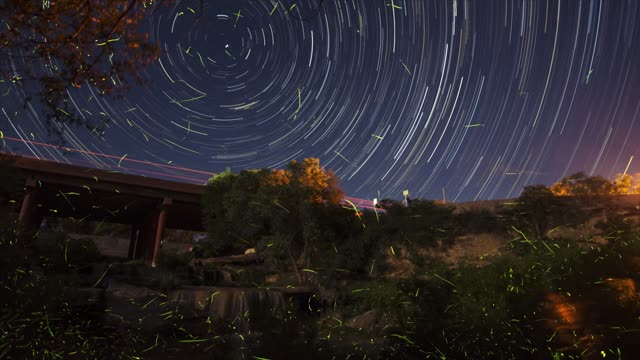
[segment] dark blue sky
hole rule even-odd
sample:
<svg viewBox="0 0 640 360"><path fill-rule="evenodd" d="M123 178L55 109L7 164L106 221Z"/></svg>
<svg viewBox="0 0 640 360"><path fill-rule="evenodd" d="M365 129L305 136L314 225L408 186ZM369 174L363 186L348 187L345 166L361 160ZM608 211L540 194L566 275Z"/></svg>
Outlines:
<svg viewBox="0 0 640 360"><path fill-rule="evenodd" d="M336 171L347 194L362 198L385 197L400 198L403 189L409 189L412 197L440 198L444 187L449 201L515 197L526 184L549 183L580 170L610 178L626 170L632 174L640 171L640 3L634 0L530 1L316 0L312 1L224 0L209 1L189 0L149 17L147 29L167 53L143 72L149 83L133 90L123 99L97 99L87 86L69 93L78 111L95 122L109 118L107 133L101 137L82 128L66 129L67 146L115 155L111 160L91 155L71 156L74 162L116 168L122 157L212 171L281 167L292 159L319 157L323 165ZM5 136L47 142L43 121L37 110L16 108L23 95L17 84L0 83L0 128ZM65 161L71 161L58 150L6 140L4 149Z"/></svg>

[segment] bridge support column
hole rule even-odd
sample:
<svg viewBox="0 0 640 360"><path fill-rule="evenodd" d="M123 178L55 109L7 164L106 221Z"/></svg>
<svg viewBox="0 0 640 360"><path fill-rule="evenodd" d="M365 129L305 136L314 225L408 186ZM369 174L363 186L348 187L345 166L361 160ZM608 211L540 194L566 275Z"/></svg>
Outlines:
<svg viewBox="0 0 640 360"><path fill-rule="evenodd" d="M165 197L161 206L160 207L156 223L155 239L153 249L151 261L151 266L153 267L157 266L156 262L156 258L158 254L160 246L165 225L166 217L167 207L171 205L172 199L168 197Z"/></svg>
<svg viewBox="0 0 640 360"><path fill-rule="evenodd" d="M139 225L137 224L133 224L131 228L131 233L128 252L128 258L131 259L136 259L138 254L139 248L139 242L141 239L141 230Z"/></svg>
<svg viewBox="0 0 640 360"><path fill-rule="evenodd" d="M146 263L152 266L157 266L156 260L160 247L166 221L167 211L172 202L172 198L165 197L162 202L139 223L132 225L128 255L130 259L144 259Z"/></svg>
<svg viewBox="0 0 640 360"><path fill-rule="evenodd" d="M158 213L157 209L153 209L140 224L134 225L134 232L138 232L135 239L133 251L134 259L143 259L150 264L152 260L155 236L155 232L157 225Z"/></svg>
<svg viewBox="0 0 640 360"><path fill-rule="evenodd" d="M18 239L21 241L29 241L30 239L37 230L35 227L39 225L42 217L37 209L36 204L39 193L36 179L32 176L29 176L26 180L25 186L26 192L22 202L19 217L19 228Z"/></svg>

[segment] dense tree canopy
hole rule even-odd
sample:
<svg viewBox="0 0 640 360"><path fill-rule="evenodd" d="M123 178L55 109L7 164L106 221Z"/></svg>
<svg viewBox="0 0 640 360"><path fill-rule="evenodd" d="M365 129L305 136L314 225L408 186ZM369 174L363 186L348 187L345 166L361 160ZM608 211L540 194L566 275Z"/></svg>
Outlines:
<svg viewBox="0 0 640 360"><path fill-rule="evenodd" d="M203 199L204 219L209 234L208 255L216 255L249 247L262 247L265 252L272 254L271 259L289 263L299 275L297 264L308 266L315 244L320 238L320 227L319 223L323 209L328 206L336 207L343 196L343 192L338 186L335 174L321 167L318 159L308 158L301 162L291 161L285 169L243 171L239 174L233 174L228 170L214 177L210 181Z"/></svg>

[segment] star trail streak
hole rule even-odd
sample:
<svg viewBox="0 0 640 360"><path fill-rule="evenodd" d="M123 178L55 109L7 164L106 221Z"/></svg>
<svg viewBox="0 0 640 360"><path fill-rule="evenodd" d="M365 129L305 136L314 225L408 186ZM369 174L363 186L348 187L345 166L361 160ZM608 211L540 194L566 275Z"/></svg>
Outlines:
<svg viewBox="0 0 640 360"><path fill-rule="evenodd" d="M526 184L554 182L569 173L581 170L611 178L615 173L639 173L640 165L630 160L640 152L638 119L640 107L640 3L634 0L606 1L503 0L499 1L347 0L308 1L232 0L205 1L185 0L151 14L144 28L165 52L142 74L150 83L134 88L122 99L101 98L87 83L67 91L76 114L105 127L105 131L56 124L72 151L70 155L61 148L36 146L28 141L48 143L46 122L38 105L21 106L28 92L18 81L3 78L0 87L0 145L3 150L62 161L68 155L100 167L115 168L131 159L220 172L228 166L233 170L282 167L292 159L317 156L325 167L335 170L347 194L360 198L400 197L402 189L410 189L413 197L439 198L443 187L453 201L515 197ZM96 153L121 154L109 158ZM52 60L42 59L43 70Z"/></svg>

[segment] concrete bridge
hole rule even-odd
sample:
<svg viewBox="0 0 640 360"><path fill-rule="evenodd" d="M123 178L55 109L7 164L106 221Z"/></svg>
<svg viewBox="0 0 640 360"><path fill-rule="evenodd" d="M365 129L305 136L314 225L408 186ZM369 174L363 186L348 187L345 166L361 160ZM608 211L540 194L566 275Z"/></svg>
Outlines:
<svg viewBox="0 0 640 360"><path fill-rule="evenodd" d="M165 227L195 231L204 231L201 212L201 197L205 190L205 186L145 177L25 157L18 157L13 165L19 172L18 181L24 184L25 192L20 205L19 218L24 225L24 229L35 229L44 216L69 218L127 224L132 226L128 255L130 259L145 259L150 265L155 266L155 261Z"/></svg>

